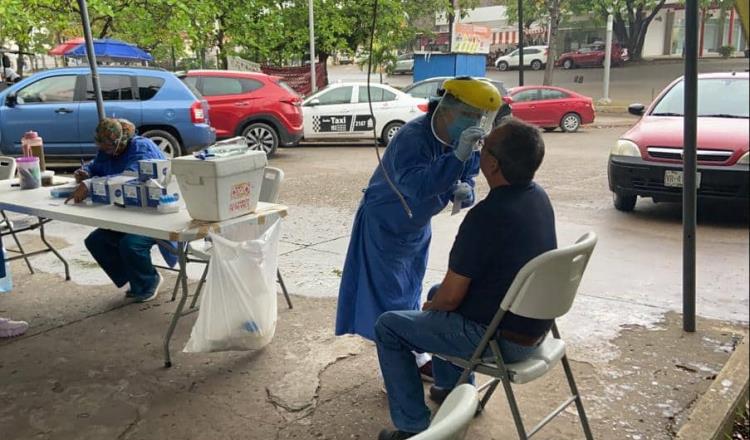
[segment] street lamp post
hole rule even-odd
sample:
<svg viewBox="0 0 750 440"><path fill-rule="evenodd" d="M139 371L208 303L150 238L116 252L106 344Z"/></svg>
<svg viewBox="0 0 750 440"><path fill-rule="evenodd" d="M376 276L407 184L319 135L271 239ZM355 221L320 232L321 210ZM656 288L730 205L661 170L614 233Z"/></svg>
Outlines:
<svg viewBox="0 0 750 440"><path fill-rule="evenodd" d="M86 0L78 0L78 2L84 35L87 55L91 71L92 82L94 90L97 112L100 121L105 118L105 113L102 94L101 92L95 52L93 42Z"/></svg>
<svg viewBox="0 0 750 440"><path fill-rule="evenodd" d="M519 39L518 47L519 63L518 83L519 87L524 85L524 65L523 52L524 44L523 5L523 0L518 0L517 4L518 10L518 41Z"/></svg>
<svg viewBox="0 0 750 440"><path fill-rule="evenodd" d="M683 191L682 196L683 210L683 329L687 332L696 332L696 249L697 159L696 155L697 139L697 94L698 82L697 78L698 40L698 0L687 0L685 4L685 55L684 66L683 157Z"/></svg>
<svg viewBox="0 0 750 440"><path fill-rule="evenodd" d="M311 93L315 93L317 90L316 69L315 62L314 19L314 15L313 0L308 0L309 8L309 29L310 49L310 53L311 89Z"/></svg>
<svg viewBox="0 0 750 440"><path fill-rule="evenodd" d="M612 45L613 23L613 16L610 12L607 19L604 66L603 87L603 96L599 103L605 104L609 104L611 101L609 97L610 79L611 63Z"/></svg>

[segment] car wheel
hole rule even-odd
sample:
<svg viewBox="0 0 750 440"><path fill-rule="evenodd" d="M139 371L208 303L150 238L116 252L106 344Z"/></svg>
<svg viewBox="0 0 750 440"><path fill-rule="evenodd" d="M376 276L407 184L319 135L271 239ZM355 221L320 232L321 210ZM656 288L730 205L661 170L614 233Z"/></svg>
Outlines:
<svg viewBox="0 0 750 440"><path fill-rule="evenodd" d="M613 203L615 208L620 211L626 212L630 212L634 210L636 203L637 199L637 195L627 195L617 192L613 192Z"/></svg>
<svg viewBox="0 0 750 440"><path fill-rule="evenodd" d="M272 156L277 150L279 143L279 137L274 128L267 124L258 122L259 123L253 123L244 128L241 135L246 138L249 146L249 149L255 151L264 151L268 156Z"/></svg>
<svg viewBox="0 0 750 440"><path fill-rule="evenodd" d="M497 69L501 71L505 71L508 70L509 66L507 62L503 61L502 61L497 64Z"/></svg>
<svg viewBox="0 0 750 440"><path fill-rule="evenodd" d="M555 131L557 127L543 127L543 130L546 132L551 132Z"/></svg>
<svg viewBox="0 0 750 440"><path fill-rule="evenodd" d="M570 59L566 59L562 64L563 68L568 70L573 68L574 66L573 61Z"/></svg>
<svg viewBox="0 0 750 440"><path fill-rule="evenodd" d="M560 128L565 132L570 132L568 133L576 132L579 128L581 124L581 119L579 115L575 113L566 113L562 118L560 124Z"/></svg>
<svg viewBox="0 0 750 440"><path fill-rule="evenodd" d="M400 122L392 122L387 124L382 133L382 140L385 145L389 144L391 140L404 124Z"/></svg>
<svg viewBox="0 0 750 440"><path fill-rule="evenodd" d="M169 132L162 130L148 130L141 136L148 138L156 144L156 145L168 159L181 156L182 154L182 148L178 140Z"/></svg>
<svg viewBox="0 0 750 440"><path fill-rule="evenodd" d="M537 71L541 69L543 65L541 61L539 60L533 60L530 65L532 69L533 70Z"/></svg>

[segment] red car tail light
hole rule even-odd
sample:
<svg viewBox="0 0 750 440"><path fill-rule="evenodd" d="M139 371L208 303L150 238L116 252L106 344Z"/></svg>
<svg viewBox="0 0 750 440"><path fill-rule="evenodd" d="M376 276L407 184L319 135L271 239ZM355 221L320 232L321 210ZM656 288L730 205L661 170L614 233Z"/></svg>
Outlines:
<svg viewBox="0 0 750 440"><path fill-rule="evenodd" d="M206 123L206 118L203 109L201 101L196 101L192 104L190 113L191 117L191 121L194 123Z"/></svg>
<svg viewBox="0 0 750 440"><path fill-rule="evenodd" d="M418 104L417 107L420 111L425 112L427 112L429 107L428 103L420 103L422 104Z"/></svg>

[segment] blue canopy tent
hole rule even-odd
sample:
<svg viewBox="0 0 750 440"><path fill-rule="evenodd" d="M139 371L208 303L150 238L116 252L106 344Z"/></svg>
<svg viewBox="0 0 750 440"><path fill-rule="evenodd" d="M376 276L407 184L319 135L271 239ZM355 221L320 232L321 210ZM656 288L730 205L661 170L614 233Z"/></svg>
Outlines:
<svg viewBox="0 0 750 440"><path fill-rule="evenodd" d="M153 61L153 57L149 53L134 45L115 39L98 39L93 41L94 55L99 59L106 59L118 61L133 62ZM87 49L86 44L81 44L65 53L65 56L82 58L87 56Z"/></svg>

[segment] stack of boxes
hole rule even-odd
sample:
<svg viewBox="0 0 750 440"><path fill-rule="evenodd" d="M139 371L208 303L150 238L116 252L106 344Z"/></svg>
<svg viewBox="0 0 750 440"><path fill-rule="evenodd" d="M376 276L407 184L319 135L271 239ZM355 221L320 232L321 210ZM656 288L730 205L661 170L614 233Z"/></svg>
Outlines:
<svg viewBox="0 0 750 440"><path fill-rule="evenodd" d="M128 173L107 177L93 178L91 182L91 198L94 203L111 204L123 206L158 208L162 196L167 195L167 186L171 178L171 161L166 159L149 159L139 161L139 169L137 175Z"/></svg>

